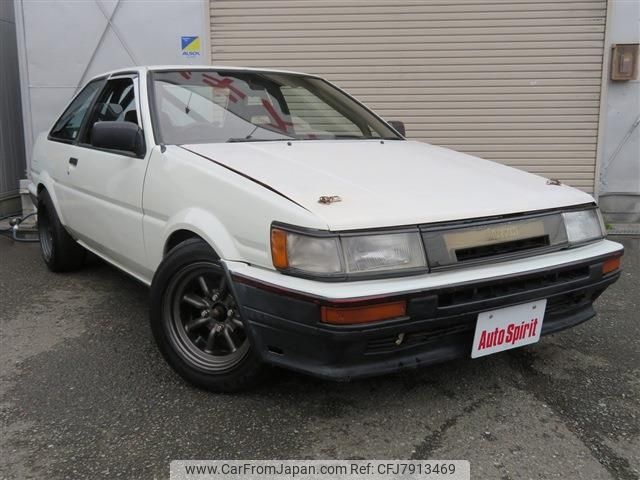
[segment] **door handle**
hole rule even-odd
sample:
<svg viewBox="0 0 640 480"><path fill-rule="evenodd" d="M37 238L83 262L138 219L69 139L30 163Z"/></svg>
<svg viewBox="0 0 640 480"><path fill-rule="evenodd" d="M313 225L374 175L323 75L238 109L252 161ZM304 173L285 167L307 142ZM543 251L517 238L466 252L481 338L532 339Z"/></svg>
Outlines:
<svg viewBox="0 0 640 480"><path fill-rule="evenodd" d="M69 162L70 165L77 166L78 162L78 159L74 157L70 157L68 162Z"/></svg>

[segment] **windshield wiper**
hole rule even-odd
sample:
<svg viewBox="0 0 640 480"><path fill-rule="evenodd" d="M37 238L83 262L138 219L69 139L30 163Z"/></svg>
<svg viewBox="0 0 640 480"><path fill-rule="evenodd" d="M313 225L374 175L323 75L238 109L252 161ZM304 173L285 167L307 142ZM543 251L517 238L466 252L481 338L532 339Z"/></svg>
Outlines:
<svg viewBox="0 0 640 480"><path fill-rule="evenodd" d="M238 137L236 138L229 138L226 142L226 143L230 143L253 142L260 142L281 141L285 141L290 140L292 139L288 137L280 138L264 139L254 138Z"/></svg>
<svg viewBox="0 0 640 480"><path fill-rule="evenodd" d="M372 137L352 135L336 135L332 138L328 138L329 140L333 140L335 139L339 140L343 139L352 140L399 140L402 138L396 137Z"/></svg>

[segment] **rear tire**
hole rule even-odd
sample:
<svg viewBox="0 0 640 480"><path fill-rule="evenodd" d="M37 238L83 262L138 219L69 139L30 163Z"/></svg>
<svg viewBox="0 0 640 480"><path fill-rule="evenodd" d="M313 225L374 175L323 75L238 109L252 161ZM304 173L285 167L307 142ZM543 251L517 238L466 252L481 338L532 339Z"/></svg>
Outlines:
<svg viewBox="0 0 640 480"><path fill-rule="evenodd" d="M69 234L61 223L52 200L50 196L46 190L42 190L38 197L38 229L42 256L48 268L54 272L64 272L79 269L84 263L86 255L86 250L75 241Z"/></svg>
<svg viewBox="0 0 640 480"><path fill-rule="evenodd" d="M212 391L227 392L240 390L254 385L262 379L265 369L245 332L239 310L227 281L226 273L210 246L202 240L194 238L184 241L169 252L156 271L151 287L150 324L156 343L167 362L184 379L197 387Z"/></svg>

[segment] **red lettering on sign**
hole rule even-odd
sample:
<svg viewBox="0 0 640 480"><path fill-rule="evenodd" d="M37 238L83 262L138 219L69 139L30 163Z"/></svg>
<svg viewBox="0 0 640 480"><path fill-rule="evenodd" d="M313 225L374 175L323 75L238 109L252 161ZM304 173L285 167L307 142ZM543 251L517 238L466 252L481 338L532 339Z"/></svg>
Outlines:
<svg viewBox="0 0 640 480"><path fill-rule="evenodd" d="M486 330L483 330L481 334L479 343L478 348L480 350L487 348L486 341L487 343L487 334Z"/></svg>
<svg viewBox="0 0 640 480"><path fill-rule="evenodd" d="M512 323L507 326L505 330L497 327L492 331L485 330L481 332L477 350L481 350L498 346L505 344L509 344L513 345L524 339L537 336L537 329L539 322L538 318L533 318L532 320L518 324Z"/></svg>

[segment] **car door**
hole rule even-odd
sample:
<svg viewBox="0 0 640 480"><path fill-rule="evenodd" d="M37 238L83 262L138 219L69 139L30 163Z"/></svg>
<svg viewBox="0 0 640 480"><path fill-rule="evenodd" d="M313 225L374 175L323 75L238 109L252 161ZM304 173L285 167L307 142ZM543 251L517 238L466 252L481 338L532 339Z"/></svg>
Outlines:
<svg viewBox="0 0 640 480"><path fill-rule="evenodd" d="M118 75L109 79L94 102L91 110L83 124L76 144L72 146L66 167L68 191L62 206L68 226L79 240L91 249L136 276L147 276L142 224L142 191L149 149L142 155L97 148L91 144L91 133L96 122L131 122L141 127L138 75Z"/></svg>
<svg viewBox="0 0 640 480"><path fill-rule="evenodd" d="M52 187L59 206L61 210L60 214L66 227L71 230L72 226L68 222L64 211L70 202L69 194L68 161L74 146L78 139L83 121L88 114L95 99L106 82L105 77L91 81L76 95L51 129L47 137L47 141L42 165L37 165L48 173L53 180Z"/></svg>

